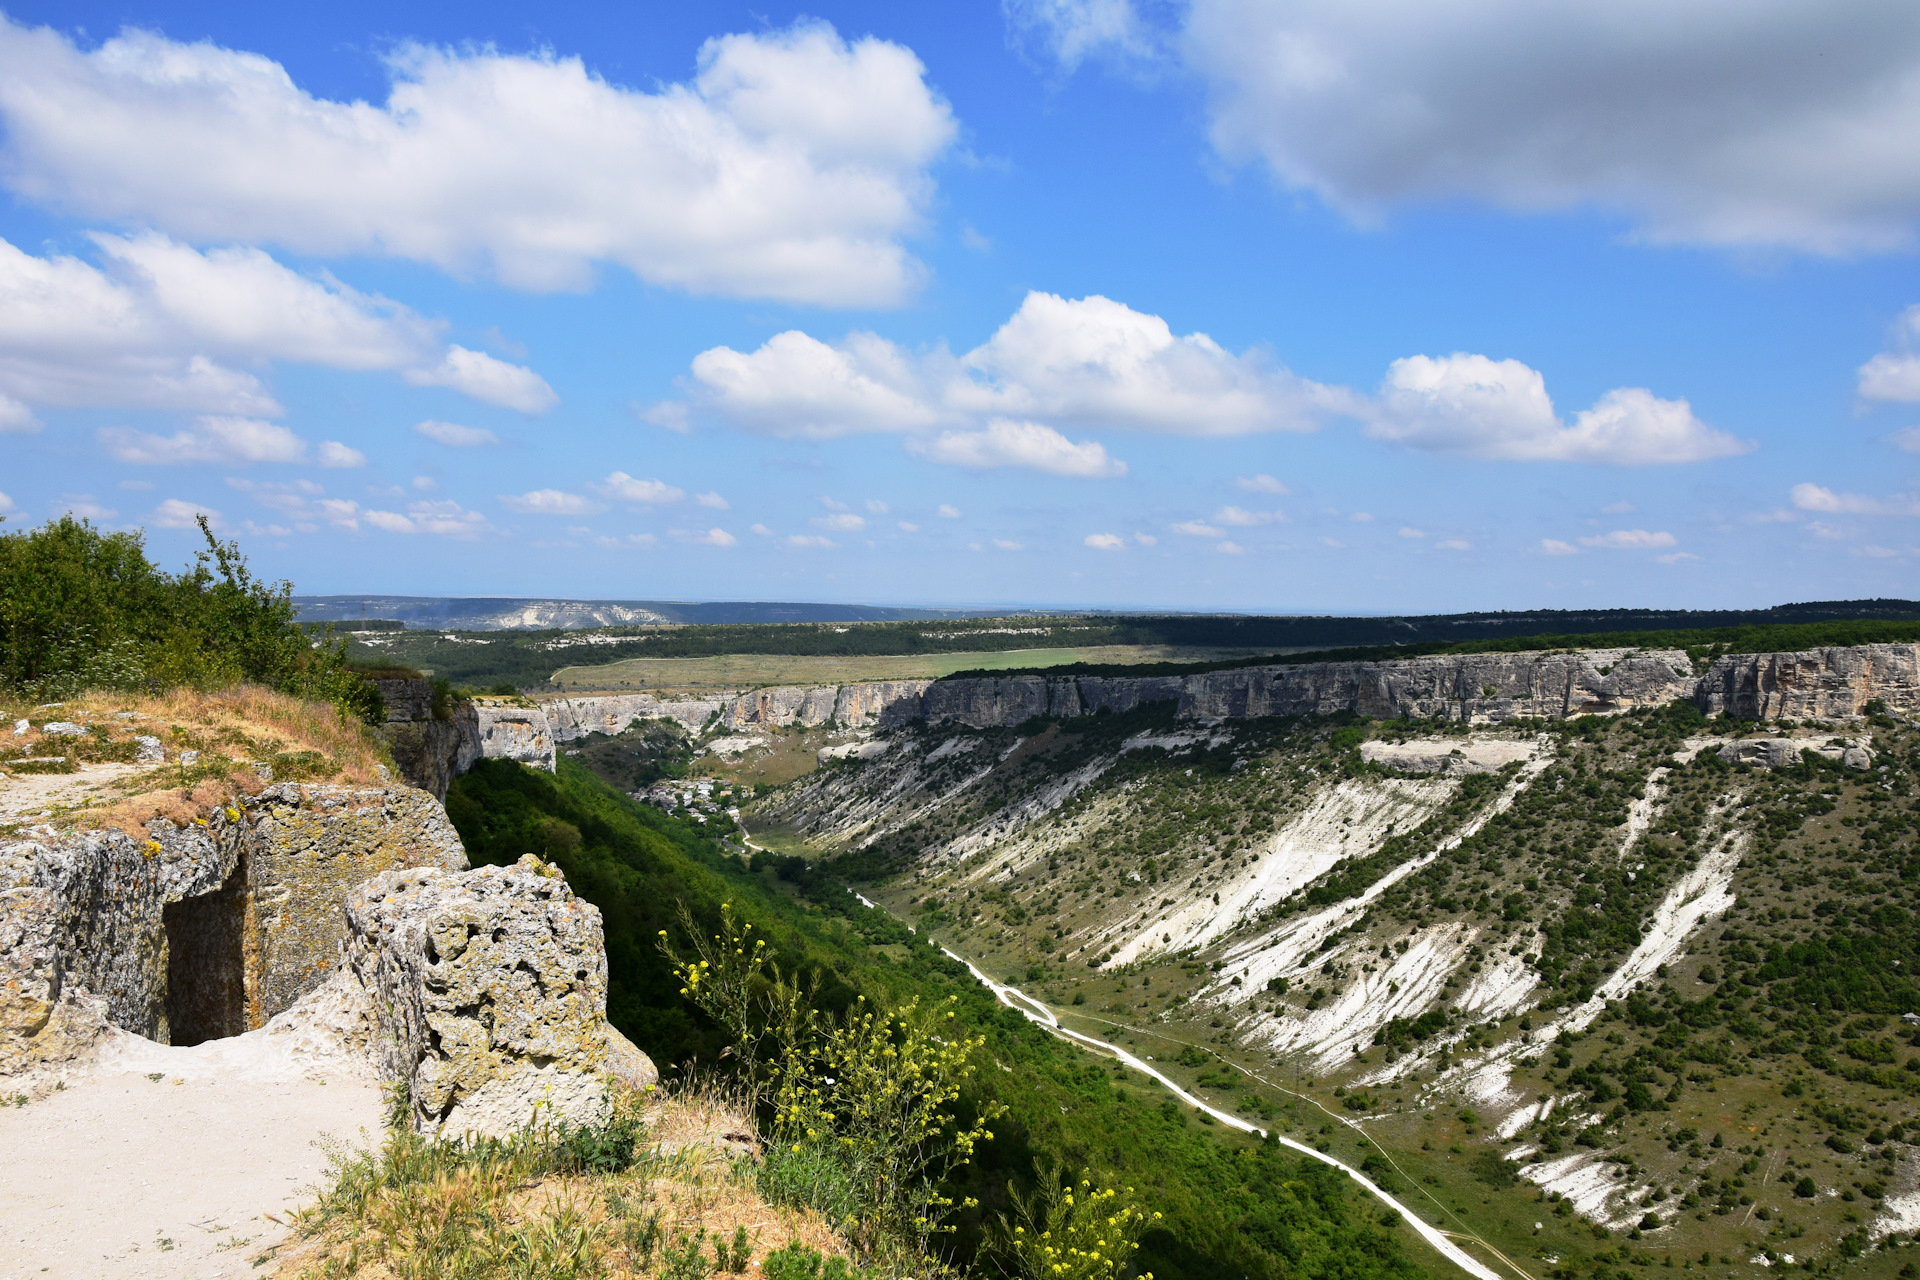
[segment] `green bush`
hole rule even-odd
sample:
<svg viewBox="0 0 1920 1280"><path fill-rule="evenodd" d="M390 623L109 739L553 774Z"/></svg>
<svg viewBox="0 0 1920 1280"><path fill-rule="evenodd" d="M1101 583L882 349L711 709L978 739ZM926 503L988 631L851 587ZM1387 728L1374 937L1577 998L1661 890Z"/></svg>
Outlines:
<svg viewBox="0 0 1920 1280"><path fill-rule="evenodd" d="M384 714L378 693L345 666L345 642L316 641L296 623L290 583L255 579L235 542L220 542L201 517L205 546L189 569L171 575L148 561L140 532L102 533L89 522L65 515L36 530L0 535L0 690L41 700L59 699L86 689L216 688L246 681L333 705L350 717L373 720Z"/></svg>

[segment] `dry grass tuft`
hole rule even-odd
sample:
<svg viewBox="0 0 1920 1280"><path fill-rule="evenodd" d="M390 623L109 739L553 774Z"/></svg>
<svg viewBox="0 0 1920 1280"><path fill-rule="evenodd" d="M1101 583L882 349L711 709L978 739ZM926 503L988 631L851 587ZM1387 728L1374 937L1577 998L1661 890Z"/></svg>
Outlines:
<svg viewBox="0 0 1920 1280"><path fill-rule="evenodd" d="M260 686L243 685L212 692L181 688L153 696L111 692L84 694L47 706L0 702L0 715L9 724L26 719L30 728L23 734L0 733L0 810L8 809L9 759L59 760L62 775L79 775L52 806L55 826L71 829L119 829L140 837L156 817L180 827L241 796L257 794L268 785L257 769L266 766L276 780L380 786L382 765L390 765L381 743L365 725L341 717L331 706L306 702ZM141 736L158 738L169 759L162 766L135 765ZM45 734L44 725L56 721L76 723L90 731L81 737ZM193 766L181 764L182 752L200 753ZM47 773L43 763L19 773Z"/></svg>
<svg viewBox="0 0 1920 1280"><path fill-rule="evenodd" d="M827 1256L848 1256L847 1243L814 1213L771 1205L755 1189L756 1161L733 1138L754 1132L746 1116L718 1092L692 1091L658 1100L637 1113L644 1127L632 1166L619 1173L556 1173L537 1145L510 1142L479 1158L410 1138L390 1139L382 1152L337 1157L336 1184L302 1218L304 1239L256 1262L278 1264L273 1274L300 1280L499 1280L513 1277L698 1280L756 1273L767 1253L796 1243ZM743 1237L748 1249L736 1255L730 1246ZM724 1267L715 1271L717 1242Z"/></svg>

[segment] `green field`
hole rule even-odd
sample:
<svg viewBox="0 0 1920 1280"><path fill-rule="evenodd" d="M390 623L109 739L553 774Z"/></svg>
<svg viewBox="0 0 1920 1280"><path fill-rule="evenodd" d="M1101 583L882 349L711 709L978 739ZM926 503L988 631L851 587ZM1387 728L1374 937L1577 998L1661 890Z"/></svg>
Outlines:
<svg viewBox="0 0 1920 1280"><path fill-rule="evenodd" d="M632 659L602 665L565 667L554 674L552 684L569 691L646 690L684 692L711 692L783 685L826 685L897 679L935 679L960 671L1044 668L1079 663L1118 665L1223 661L1252 656L1249 650L1150 645L1095 646L909 655L798 655L730 654L696 658Z"/></svg>

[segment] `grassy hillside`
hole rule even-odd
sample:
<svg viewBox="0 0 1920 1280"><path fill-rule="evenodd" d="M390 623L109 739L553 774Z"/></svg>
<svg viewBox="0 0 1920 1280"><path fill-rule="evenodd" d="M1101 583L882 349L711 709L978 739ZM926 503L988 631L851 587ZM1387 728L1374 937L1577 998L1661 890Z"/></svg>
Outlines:
<svg viewBox="0 0 1920 1280"><path fill-rule="evenodd" d="M956 999L963 1026L986 1037L988 1058L966 1105L997 1101L1010 1108L951 1191L982 1202L960 1216L954 1243L961 1261L976 1260L988 1215L1007 1207L1007 1181L1032 1187L1037 1163L1052 1155L1136 1186L1163 1221L1145 1240L1136 1264L1162 1278L1418 1276L1404 1228L1328 1167L1196 1121L1155 1086L1055 1040L997 1004L957 966L889 916L860 906L844 888L798 861L759 856L757 870L729 857L686 825L628 800L564 757L557 776L489 760L455 784L447 806L475 862L505 862L531 850L557 861L578 893L601 906L606 920L613 1021L673 1073L716 1063L725 1038L684 1000L654 941L660 930L677 931L676 906L685 903L702 929L716 928L723 901L773 943L784 965L819 975L822 1006L841 1010L860 993L892 1004L913 996Z"/></svg>
<svg viewBox="0 0 1920 1280"><path fill-rule="evenodd" d="M1216 1104L1285 1128L1300 1125L1302 1097L1362 1130L1441 1225L1483 1236L1507 1255L1556 1278L1638 1264L1756 1277L1783 1266L1901 1273L1920 1216L1920 1031L1900 1018L1920 1011L1920 730L1888 716L1851 728L1706 723L1683 704L1620 717L1496 728L1304 718L1183 727L1163 709L990 731L908 729L875 761L835 765L757 803L749 825L783 824L789 847L812 849L941 942L1046 1001L1069 1026L1130 1043ZM1797 732L1808 746L1863 742L1875 755L1864 771L1817 758L1773 772L1726 765L1716 751L1731 735ZM1477 773L1406 774L1361 755L1397 742L1438 754L1512 749Z"/></svg>

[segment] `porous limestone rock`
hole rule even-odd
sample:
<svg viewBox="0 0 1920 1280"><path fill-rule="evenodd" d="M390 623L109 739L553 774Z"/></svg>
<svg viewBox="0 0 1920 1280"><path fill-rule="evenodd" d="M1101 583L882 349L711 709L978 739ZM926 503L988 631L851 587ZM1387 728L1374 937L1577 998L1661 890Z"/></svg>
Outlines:
<svg viewBox="0 0 1920 1280"><path fill-rule="evenodd" d="M513 866L450 872L429 868L385 873L363 884L348 901L346 963L372 997L379 1024L378 1049L383 1077L407 1085L412 1121L423 1133L503 1135L533 1122L597 1124L608 1116L607 1074L646 1080L652 1066L605 1023L606 963L599 910L574 896L557 869L528 854Z"/></svg>
<svg viewBox="0 0 1920 1280"><path fill-rule="evenodd" d="M1406 773L1459 775L1494 772L1510 764L1526 762L1538 752L1540 744L1530 741L1489 740L1468 741L1440 738L1398 743L1376 740L1363 741L1359 749L1364 760Z"/></svg>
<svg viewBox="0 0 1920 1280"><path fill-rule="evenodd" d="M352 887L374 873L404 867L465 868L465 853L437 801L414 789L279 785L181 828L157 819L140 838L114 829L53 835L0 848L0 1074L14 1074L85 1052L107 1025L160 1043L187 1044L232 1036L260 1026L328 980L345 934L344 902Z"/></svg>
<svg viewBox="0 0 1920 1280"><path fill-rule="evenodd" d="M822 726L834 719L841 690L836 686L814 686L810 687L777 687L758 690L739 695L723 713L723 724L730 729L758 726L777 726L796 724L811 728Z"/></svg>
<svg viewBox="0 0 1920 1280"><path fill-rule="evenodd" d="M688 734L697 734L732 701L731 695L717 695L709 698L661 699L651 694L643 693L553 699L542 704L555 742L572 741L594 733L616 735L630 728L635 722L661 719L676 721Z"/></svg>
<svg viewBox="0 0 1920 1280"><path fill-rule="evenodd" d="M1707 715L1727 714L1741 719L1842 719L1863 715L1868 701L1883 701L1891 711L1920 714L1920 644L1874 644L1792 652L1728 655L1715 660L1699 683L1694 702Z"/></svg>
<svg viewBox="0 0 1920 1280"><path fill-rule="evenodd" d="M370 789L284 784L267 789L246 803L249 831L244 887L249 896L249 948L259 954L248 983L249 1026L259 1026L326 980L333 970L346 929L342 907L356 886L370 877L392 869L426 867L455 872L468 866L464 848L439 802L420 790L404 787Z"/></svg>
<svg viewBox="0 0 1920 1280"><path fill-rule="evenodd" d="M511 699L475 698L470 705L480 756L513 760L552 772L555 768L555 740L551 724L544 710L537 706Z"/></svg>
<svg viewBox="0 0 1920 1280"><path fill-rule="evenodd" d="M1722 746L1716 754L1729 763L1767 769L1792 767L1800 762L1803 754L1809 753L1848 767L1863 770L1871 768L1874 757L1871 749L1863 740L1830 738L1796 740L1790 738L1773 737L1735 740Z"/></svg>

